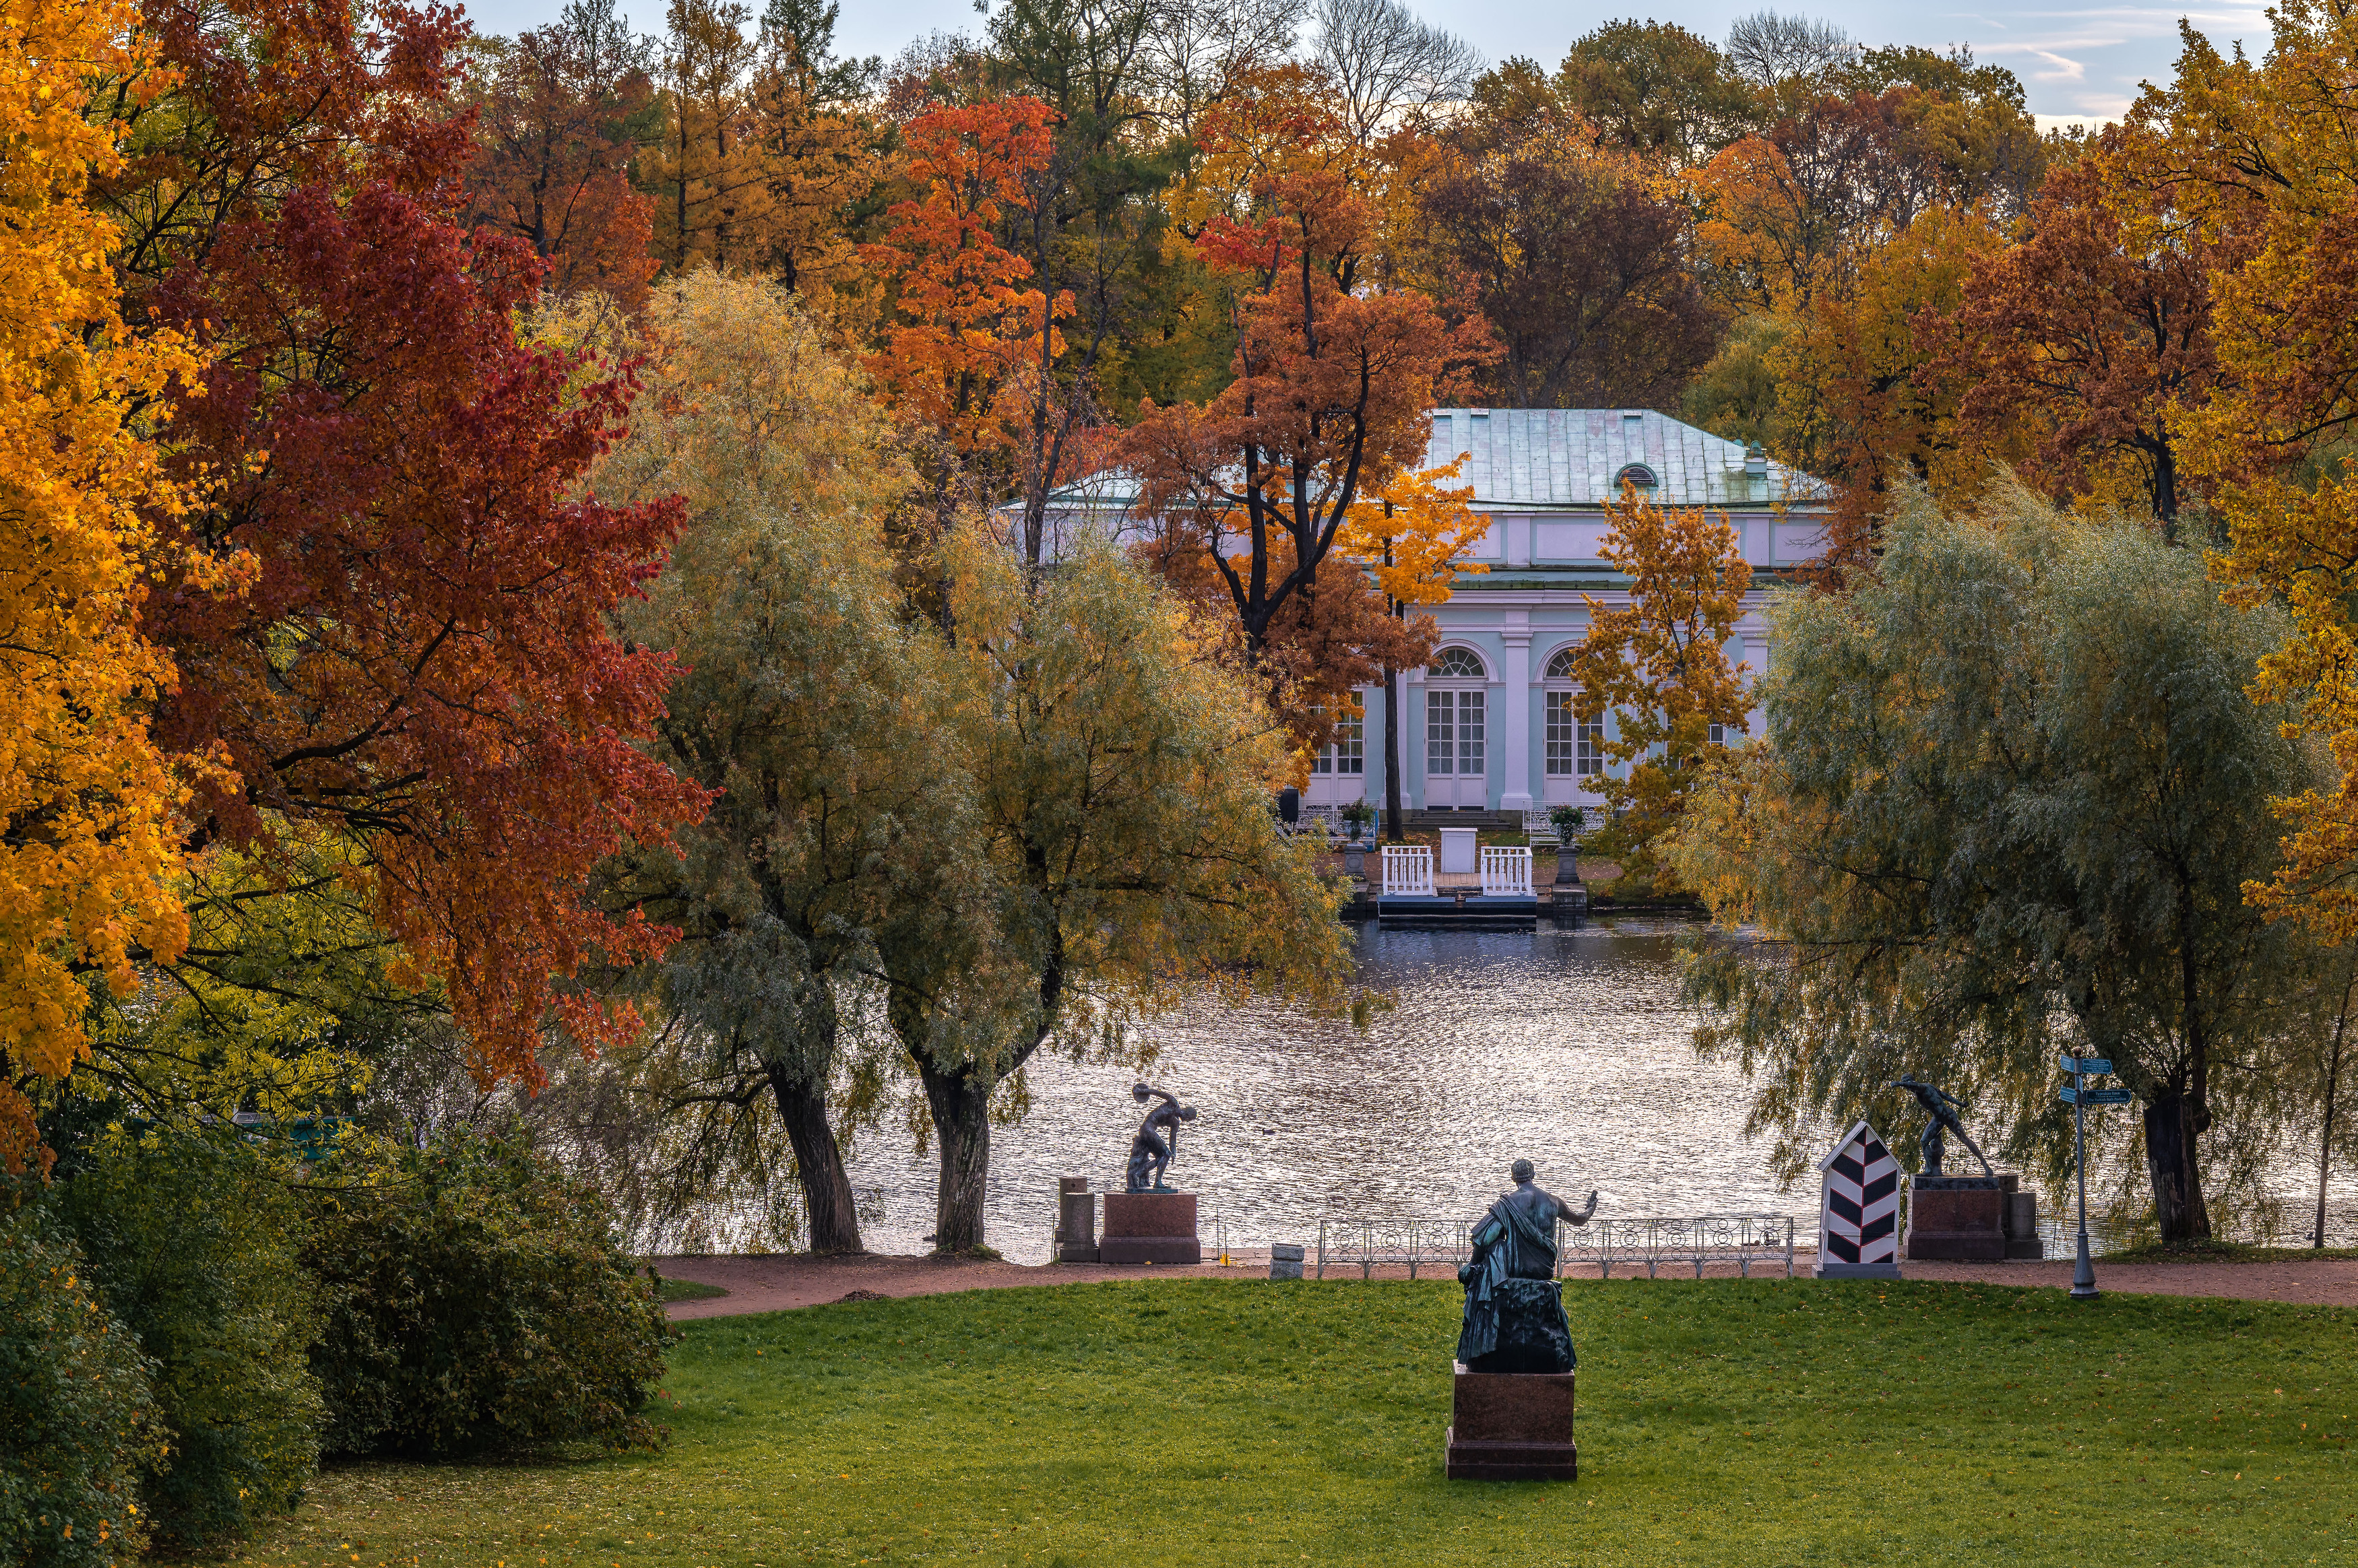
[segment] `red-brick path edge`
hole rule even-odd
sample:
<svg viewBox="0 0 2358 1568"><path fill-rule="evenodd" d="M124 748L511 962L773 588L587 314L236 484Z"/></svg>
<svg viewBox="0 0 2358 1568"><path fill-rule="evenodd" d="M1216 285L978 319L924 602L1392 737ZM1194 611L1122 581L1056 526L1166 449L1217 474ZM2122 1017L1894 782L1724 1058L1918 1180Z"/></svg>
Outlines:
<svg viewBox="0 0 2358 1568"><path fill-rule="evenodd" d="M833 1258L801 1254L662 1257L652 1260L661 1276L717 1286L729 1295L672 1303L667 1312L674 1321L791 1309L838 1302L855 1292L896 1298L975 1290L1154 1279L1205 1279L1268 1283L1266 1252L1238 1252L1232 1266L1021 1265L997 1261L871 1254ZM2358 1306L2358 1260L2250 1263L2189 1262L2107 1265L2100 1259L2095 1269L2104 1291ZM2067 1290L2073 1267L2070 1260L1992 1263L1902 1263L1905 1278ZM1691 1265L1648 1280L1641 1267L1628 1275L1617 1267L1612 1284L1666 1289L1694 1277ZM1342 1289L1362 1282L1358 1268L1329 1268L1325 1282L1303 1281L1306 1288ZM1751 1282L1767 1288L1784 1281L1782 1268L1754 1267ZM1406 1267L1378 1267L1374 1278L1407 1279ZM1797 1256L1795 1278L1806 1278L1812 1258ZM1420 1278L1450 1277L1446 1267L1420 1269ZM1706 1277L1733 1277L1734 1266L1711 1266Z"/></svg>

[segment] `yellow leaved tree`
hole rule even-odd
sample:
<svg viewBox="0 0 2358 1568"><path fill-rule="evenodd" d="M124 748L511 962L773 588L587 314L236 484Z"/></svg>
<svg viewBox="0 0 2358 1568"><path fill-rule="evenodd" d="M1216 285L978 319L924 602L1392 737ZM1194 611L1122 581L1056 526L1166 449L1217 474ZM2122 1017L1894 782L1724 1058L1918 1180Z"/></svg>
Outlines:
<svg viewBox="0 0 2358 1568"><path fill-rule="evenodd" d="M119 994L134 987L135 957L173 958L186 941L186 918L166 881L176 865L174 770L150 741L143 712L172 671L135 628L142 569L152 539L137 508L157 494L152 449L126 422L127 402L153 398L188 361L171 344L130 340L122 328L107 255L114 232L83 200L89 177L117 164L114 129L86 121L86 77L135 75L134 5L0 0L0 1166L13 1172L46 1162L21 1081L64 1076L87 1049L81 975L99 970Z"/></svg>
<svg viewBox="0 0 2358 1568"><path fill-rule="evenodd" d="M1574 654L1575 710L1585 721L1611 711L1615 728L1602 748L1611 768L1598 784L1614 816L1599 847L1618 860L1626 875L1649 883L1670 871L1662 843L1682 820L1689 797L1747 728L1749 704L1744 665L1729 663L1725 647L1741 616L1752 577L1731 524L1701 510L1659 508L1626 484L1600 553L1630 582L1628 602L1614 607L1585 595L1591 620Z"/></svg>
<svg viewBox="0 0 2358 1568"><path fill-rule="evenodd" d="M1486 573L1487 567L1467 558L1466 552L1488 531L1489 516L1473 510L1474 486L1455 483L1471 454L1463 452L1447 466L1402 472L1352 506L1337 536L1336 550L1366 567L1385 596L1388 611L1397 619L1409 622L1412 611L1441 604L1450 598L1460 573ZM1401 840L1401 667L1385 668L1386 836L1395 843ZM1429 617L1419 616L1415 645L1429 654L1434 630Z"/></svg>
<svg viewBox="0 0 2358 1568"><path fill-rule="evenodd" d="M2358 935L2358 477L2348 459L2358 425L2358 246L2352 243L2352 212L2358 210L2358 108L2346 87L2358 65L2358 16L2315 0L2292 0L2269 11L2274 34L2264 55L2225 57L2188 28L2175 81L2148 91L2132 116L2136 135L2115 167L2142 187L2147 226L2173 244L2182 233L2218 257L2210 273L2217 388L2184 418L2186 467L2213 488L2213 503L2230 548L2212 567L2240 604L2282 603L2293 618L2288 641L2260 663L2255 697L2299 704L2296 730L2331 746L2336 781L2272 803L2288 826L2286 864L2269 884L2249 890L2264 905L2311 918L2336 943Z"/></svg>

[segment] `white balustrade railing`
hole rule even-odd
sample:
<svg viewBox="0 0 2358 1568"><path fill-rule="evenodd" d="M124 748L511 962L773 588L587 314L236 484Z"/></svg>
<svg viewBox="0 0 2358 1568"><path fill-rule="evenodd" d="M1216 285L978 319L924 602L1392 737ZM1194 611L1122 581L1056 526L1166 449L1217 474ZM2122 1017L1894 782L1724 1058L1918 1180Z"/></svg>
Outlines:
<svg viewBox="0 0 2358 1568"><path fill-rule="evenodd" d="M1484 896L1532 897L1532 850L1526 846L1503 847L1484 847L1480 853L1481 891Z"/></svg>
<svg viewBox="0 0 2358 1568"><path fill-rule="evenodd" d="M1385 846L1382 851L1382 893L1394 896L1434 896L1432 849L1427 845Z"/></svg>
<svg viewBox="0 0 2358 1568"><path fill-rule="evenodd" d="M1706 1264L1734 1264L1747 1279L1752 1263L1783 1267L1787 1278L1793 1276L1798 1227L1790 1217L1772 1215L1735 1215L1694 1217L1596 1218L1583 1226L1559 1222L1556 1229L1557 1275L1595 1267L1601 1278L1609 1278L1613 1266L1643 1266L1650 1278L1664 1265L1692 1269L1698 1279ZM1314 1277L1323 1279L1326 1267L1358 1268L1366 1280L1376 1267L1406 1265L1412 1280L1426 1269L1452 1271L1471 1255L1469 1222L1405 1217L1350 1218L1329 1217L1319 1221Z"/></svg>

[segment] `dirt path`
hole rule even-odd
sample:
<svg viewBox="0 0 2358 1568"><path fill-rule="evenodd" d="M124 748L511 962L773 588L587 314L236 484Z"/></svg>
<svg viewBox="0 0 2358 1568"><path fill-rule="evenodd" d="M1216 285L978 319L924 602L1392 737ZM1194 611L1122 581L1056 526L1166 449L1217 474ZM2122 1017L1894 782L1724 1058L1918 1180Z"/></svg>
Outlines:
<svg viewBox="0 0 2358 1568"><path fill-rule="evenodd" d="M1236 1253L1236 1266L1025 1265L873 1254L837 1259L804 1255L667 1257L654 1260L661 1275L724 1288L728 1296L672 1303L667 1312L674 1321L789 1309L853 1299L917 1296L971 1290L1148 1279L1214 1279L1239 1281L1266 1281L1267 1254ZM2100 1289L2120 1292L2207 1296L2358 1307L2358 1260L2316 1261L2096 1265ZM2012 1286L2069 1288L2072 1267L2069 1259L2036 1262L1902 1264L1908 1279L1964 1281ZM1688 1271L1665 1271L1656 1281L1636 1272L1633 1285L1660 1287L1693 1275ZM1360 1282L1359 1271L1329 1269L1326 1286ZM1379 1267L1375 1278L1406 1279L1406 1267ZM1781 1269L1754 1270L1765 1281L1781 1281ZM1734 1267L1714 1266L1706 1274L1732 1277ZM1805 1255L1796 1261L1797 1275L1805 1272L1812 1260Z"/></svg>

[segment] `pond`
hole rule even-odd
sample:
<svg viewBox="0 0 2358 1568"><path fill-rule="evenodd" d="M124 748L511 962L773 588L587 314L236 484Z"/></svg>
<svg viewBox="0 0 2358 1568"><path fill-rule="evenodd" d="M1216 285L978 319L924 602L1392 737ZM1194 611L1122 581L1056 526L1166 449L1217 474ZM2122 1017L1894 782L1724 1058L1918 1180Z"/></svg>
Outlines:
<svg viewBox="0 0 2358 1568"><path fill-rule="evenodd" d="M1573 1200L1595 1186L1606 1212L1657 1215L1753 1212L1814 1214L1815 1195L1782 1193L1766 1167L1765 1149L1741 1138L1747 1087L1734 1067L1698 1063L1688 1041L1693 1014L1677 1002L1676 922L1624 918L1569 930L1516 934L1360 929L1362 979L1398 1000L1362 1033L1344 1021L1202 1004L1159 1022L1153 1081L1202 1110L1184 1133L1174 1184L1198 1191L1207 1242L1216 1210L1239 1244L1308 1238L1323 1214L1460 1218L1478 1212L1505 1184L1504 1166L1519 1154L1535 1161L1541 1184ZM1019 1126L996 1130L988 1237L1019 1261L1046 1258L1058 1176L1078 1173L1116 1191L1141 1111L1127 1091L1137 1075L1123 1067L1036 1061L1029 1075L1033 1108ZM897 1138L872 1138L853 1161L854 1182L871 1189L870 1246L893 1251L924 1250L934 1169Z"/></svg>
<svg viewBox="0 0 2358 1568"><path fill-rule="evenodd" d="M1233 1246L1314 1240L1321 1217L1463 1219L1478 1213L1507 1183L1504 1167L1518 1155L1535 1162L1541 1184L1573 1202L1596 1188L1602 1213L1628 1217L1764 1213L1794 1217L1813 1234L1817 1198L1814 1182L1782 1190L1768 1168L1768 1143L1743 1136L1750 1087L1734 1065L1699 1062L1690 1042L1695 1013L1679 1002L1678 939L1693 924L1627 915L1539 932L1358 931L1362 979L1398 1000L1362 1033L1344 1021L1202 1003L1158 1022L1152 1081L1201 1110L1184 1133L1173 1184L1197 1192L1206 1246L1218 1216ZM1095 1190L1118 1189L1141 1111L1129 1093L1133 1071L1055 1059L1036 1061L1028 1075L1033 1107L1020 1125L995 1130L986 1238L1015 1261L1046 1260L1059 1176L1086 1174ZM851 1163L871 1248L896 1253L927 1250L936 1167L895 1130L865 1137ZM2283 1171L2282 1191L2304 1215L2305 1168ZM2041 1199L2042 1220L2054 1227L2062 1206ZM2352 1217L2338 1204L2333 1230L2349 1231ZM1913 1117L1886 1135L1914 1136Z"/></svg>

